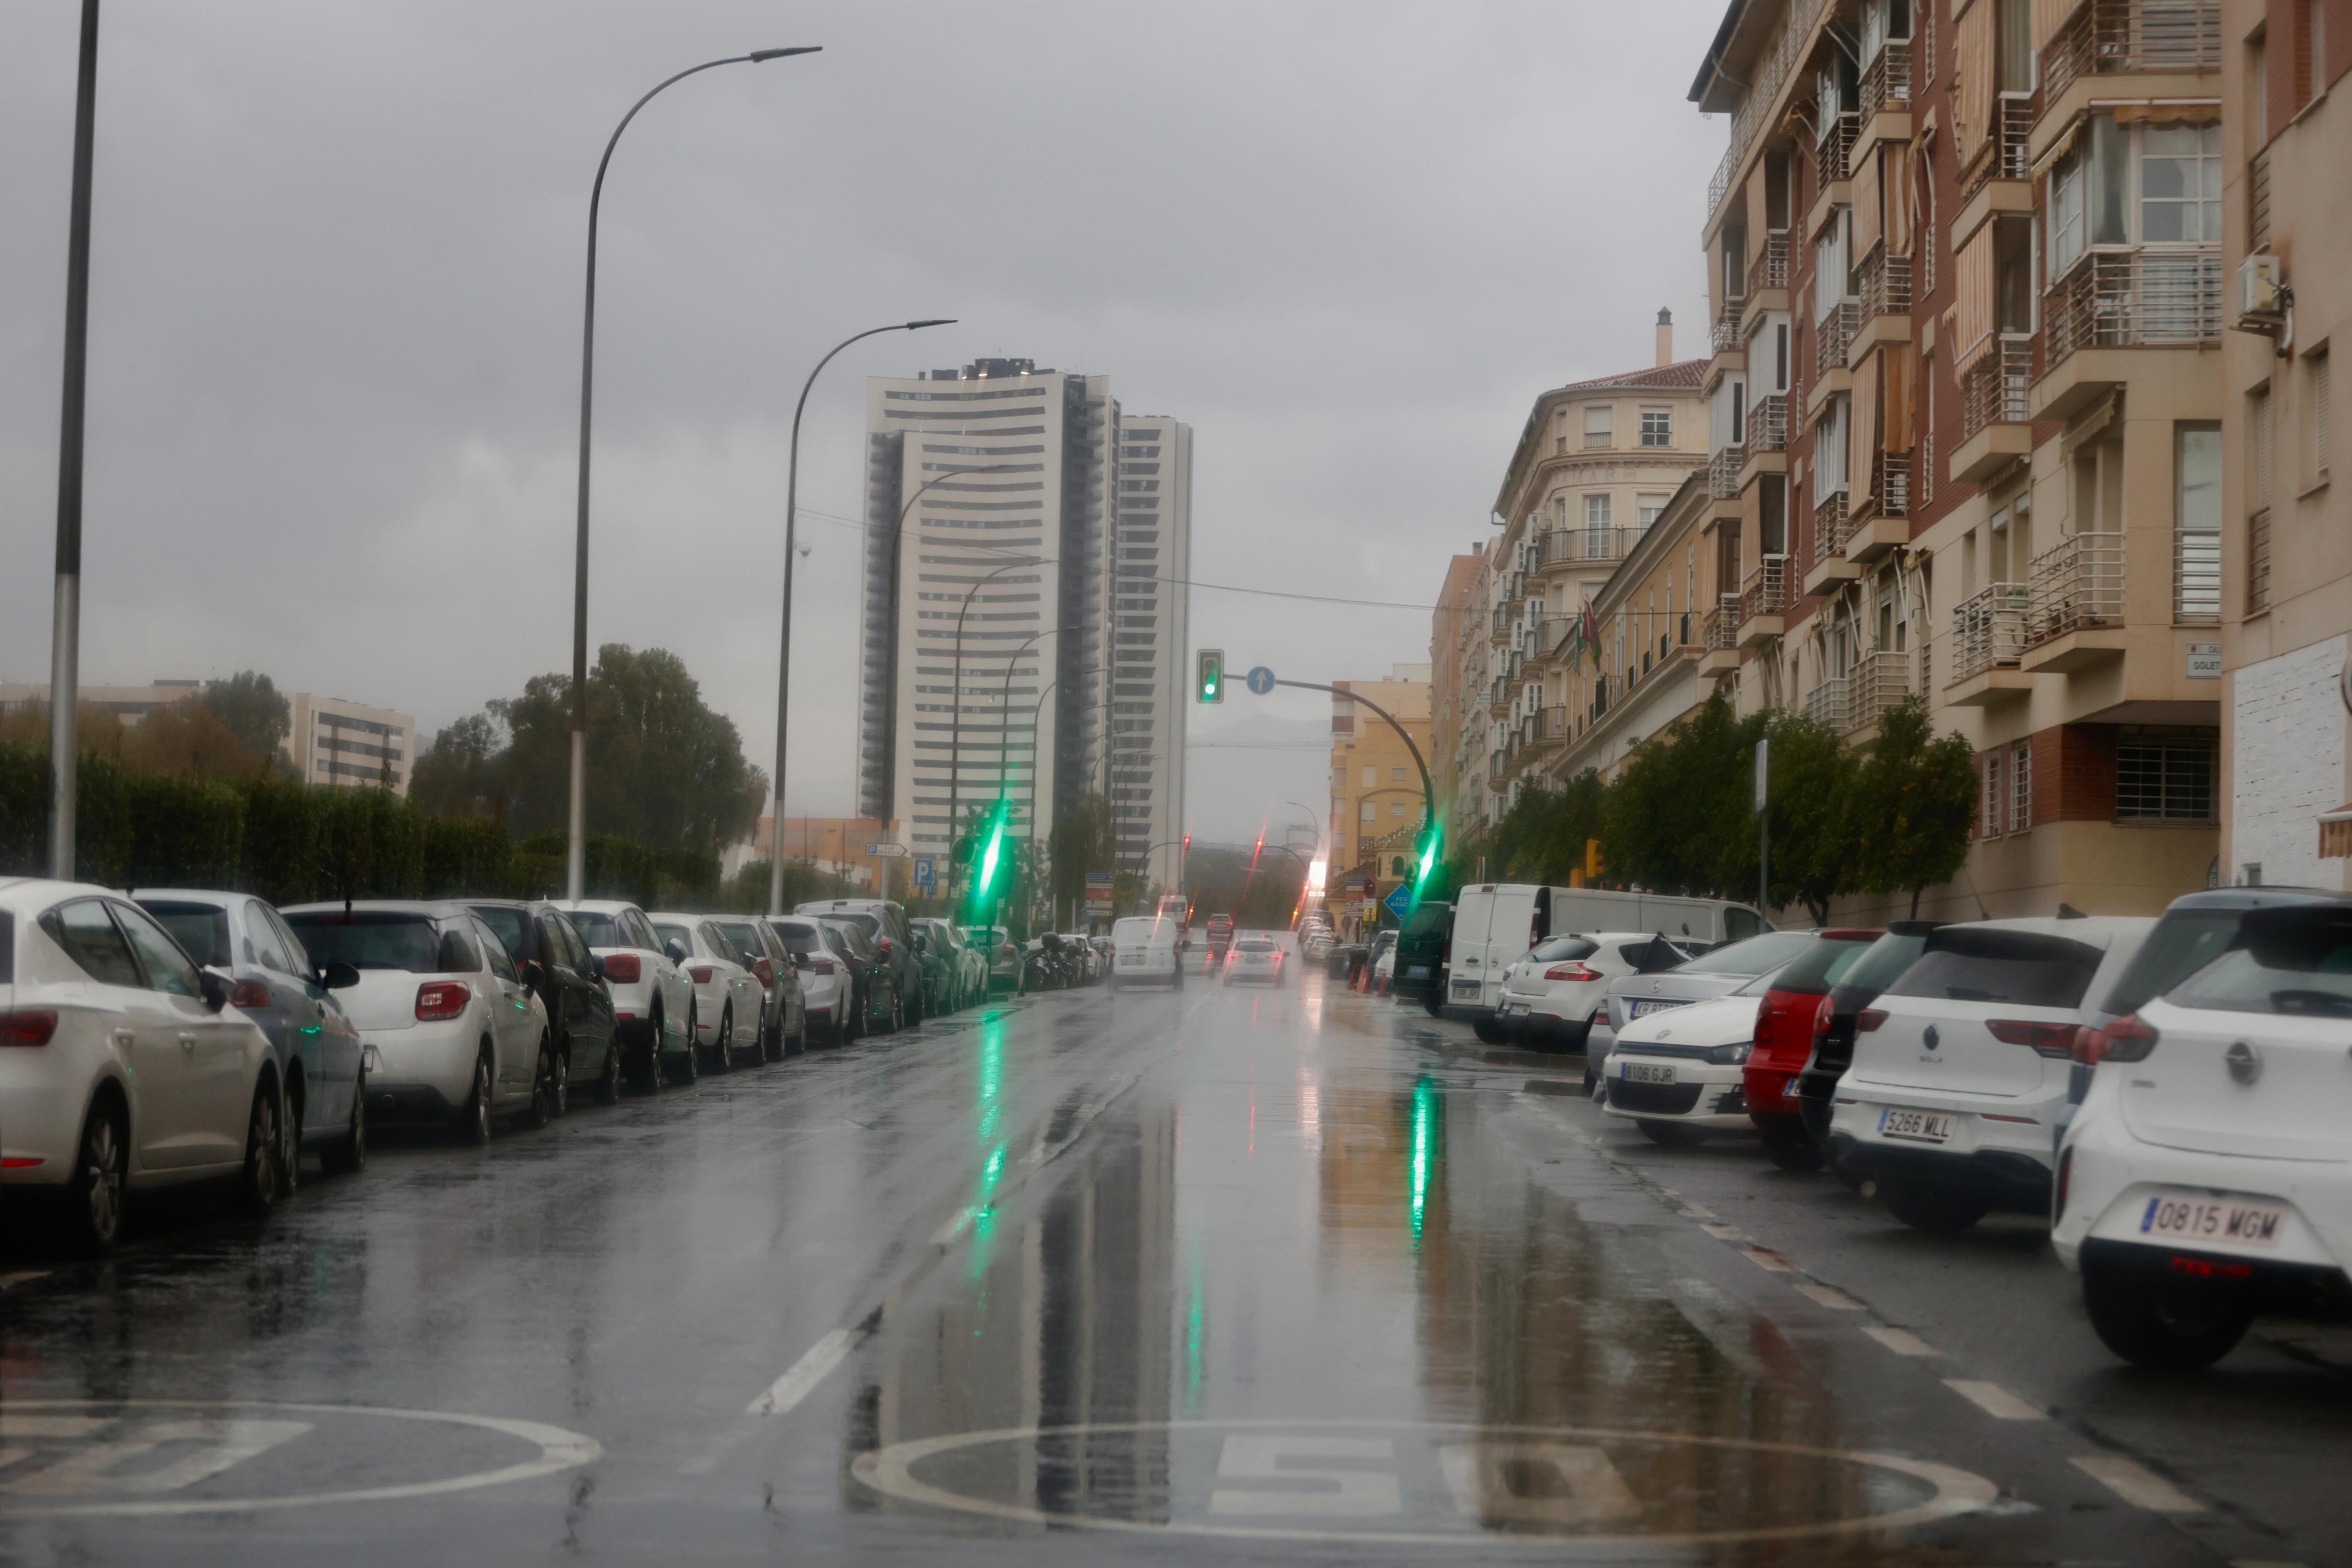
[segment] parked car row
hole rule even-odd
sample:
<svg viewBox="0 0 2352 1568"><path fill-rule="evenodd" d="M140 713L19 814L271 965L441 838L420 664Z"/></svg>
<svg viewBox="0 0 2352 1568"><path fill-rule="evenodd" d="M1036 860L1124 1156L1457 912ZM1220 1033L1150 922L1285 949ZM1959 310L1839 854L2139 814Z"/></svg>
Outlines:
<svg viewBox="0 0 2352 1568"><path fill-rule="evenodd" d="M2059 1259L2080 1273L2090 1319L2111 1350L2141 1365L2195 1368L2225 1355L2263 1309L2352 1314L2352 896L2254 888L2189 894L2159 917L2033 918L1763 933L1670 965L1638 935L1553 936L1507 967L1504 1004L1572 1029L1583 1006L1588 1084L1607 1110L1665 1145L1750 1130L1783 1169L1828 1171L1916 1229L1950 1232L1999 1210L2049 1217Z"/></svg>
<svg viewBox="0 0 2352 1568"><path fill-rule="evenodd" d="M231 1180L244 1206L263 1213L294 1189L306 1152L334 1172L363 1167L371 1123L408 1122L445 1127L464 1142L484 1143L507 1119L540 1127L566 1113L574 1085L604 1103L618 1099L625 1077L646 1092L877 1030L885 1032L985 999L989 960L948 921L913 921L888 900L847 900L804 905L792 917L645 910L623 900L349 900L276 908L248 894L197 889L110 889L35 879L0 879L0 1182L14 1197L54 1197L72 1241L102 1251L117 1238L128 1194L194 1181Z"/></svg>

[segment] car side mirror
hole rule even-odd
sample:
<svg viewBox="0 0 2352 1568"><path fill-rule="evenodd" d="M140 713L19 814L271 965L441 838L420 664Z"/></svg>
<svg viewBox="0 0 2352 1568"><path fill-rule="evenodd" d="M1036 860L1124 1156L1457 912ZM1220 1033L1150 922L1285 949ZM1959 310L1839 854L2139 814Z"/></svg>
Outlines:
<svg viewBox="0 0 2352 1568"><path fill-rule="evenodd" d="M684 964L689 956L683 943L673 937L664 944L663 952L675 963Z"/></svg>
<svg viewBox="0 0 2352 1568"><path fill-rule="evenodd" d="M517 965L518 974L521 984L534 989L541 985L544 980L545 972L538 961L525 960Z"/></svg>
<svg viewBox="0 0 2352 1568"><path fill-rule="evenodd" d="M601 955L591 953L588 959L588 973L591 978L601 981L606 978L604 961Z"/></svg>
<svg viewBox="0 0 2352 1568"><path fill-rule="evenodd" d="M804 954L795 952L788 954L791 966L794 971L800 971L805 967Z"/></svg>
<svg viewBox="0 0 2352 1568"><path fill-rule="evenodd" d="M331 961L322 967L319 982L329 990L345 989L358 984L362 979L361 972L356 966L346 961Z"/></svg>
<svg viewBox="0 0 2352 1568"><path fill-rule="evenodd" d="M209 1010L218 1013L228 1004L232 986L226 978L208 969L199 971L200 990L203 1000Z"/></svg>

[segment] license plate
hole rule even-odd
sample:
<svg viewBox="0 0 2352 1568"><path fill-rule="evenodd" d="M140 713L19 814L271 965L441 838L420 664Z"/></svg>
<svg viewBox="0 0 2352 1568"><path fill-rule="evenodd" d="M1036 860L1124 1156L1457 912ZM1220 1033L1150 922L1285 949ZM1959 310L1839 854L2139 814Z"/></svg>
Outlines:
<svg viewBox="0 0 2352 1568"><path fill-rule="evenodd" d="M1454 982L1453 987L1453 994L1457 997L1470 996L1475 997L1479 992L1479 984L1475 980Z"/></svg>
<svg viewBox="0 0 2352 1568"><path fill-rule="evenodd" d="M1506 1016L1517 1016L1525 1014L1528 1011L1528 1005L1524 1004L1506 1003L1500 1011Z"/></svg>
<svg viewBox="0 0 2352 1568"><path fill-rule="evenodd" d="M2168 1239L2213 1242L2247 1247L2275 1247L2286 1213L2283 1205L2193 1197L2181 1194L2159 1194L2150 1199L2139 1227L2143 1234Z"/></svg>
<svg viewBox="0 0 2352 1568"><path fill-rule="evenodd" d="M1883 1136L1938 1143L1947 1142L1953 1134L1956 1120L1953 1114L1930 1112L1923 1110L1889 1108L1882 1110L1880 1131Z"/></svg>
<svg viewBox="0 0 2352 1568"><path fill-rule="evenodd" d="M1679 999L1646 999L1631 1001L1628 1005L1628 1018L1638 1018L1684 1005Z"/></svg>
<svg viewBox="0 0 2352 1568"><path fill-rule="evenodd" d="M1413 965L1409 967L1406 972L1406 978L1427 978L1431 972L1428 965Z"/></svg>
<svg viewBox="0 0 2352 1568"><path fill-rule="evenodd" d="M1675 1068L1671 1064L1651 1064L1629 1062L1622 1065L1620 1076L1623 1081L1641 1083L1671 1084L1675 1081Z"/></svg>

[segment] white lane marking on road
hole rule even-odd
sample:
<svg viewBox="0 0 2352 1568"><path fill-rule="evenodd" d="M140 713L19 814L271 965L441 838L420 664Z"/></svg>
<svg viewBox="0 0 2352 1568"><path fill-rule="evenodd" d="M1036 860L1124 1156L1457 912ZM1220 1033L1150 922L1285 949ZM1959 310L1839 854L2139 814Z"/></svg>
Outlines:
<svg viewBox="0 0 2352 1568"><path fill-rule="evenodd" d="M1794 1289L1822 1307L1834 1310L1863 1310L1864 1306L1862 1302L1832 1287L1814 1282L1799 1282L1794 1284Z"/></svg>
<svg viewBox="0 0 2352 1568"><path fill-rule="evenodd" d="M1863 1325L1862 1331L1895 1354L1909 1357L1923 1358L1938 1357L1943 1353L1915 1333L1904 1329L1874 1324Z"/></svg>
<svg viewBox="0 0 2352 1568"><path fill-rule="evenodd" d="M2074 1457L2071 1463L2132 1505L2151 1511L2172 1514L2202 1512L2202 1505L2136 1461L2119 1455Z"/></svg>
<svg viewBox="0 0 2352 1568"><path fill-rule="evenodd" d="M1783 1255L1773 1249L1759 1247L1750 1247L1744 1249L1744 1254L1752 1262L1770 1272L1780 1273L1796 1272L1795 1265Z"/></svg>
<svg viewBox="0 0 2352 1568"><path fill-rule="evenodd" d="M757 1399L747 1407L746 1415L756 1416L786 1415L811 1394L849 1354L861 1336L849 1330L835 1329L820 1338Z"/></svg>
<svg viewBox="0 0 2352 1568"><path fill-rule="evenodd" d="M1738 1226L1721 1224L1703 1224L1700 1227L1704 1234L1717 1240L1729 1242L1743 1242L1749 1239L1747 1234Z"/></svg>
<svg viewBox="0 0 2352 1568"><path fill-rule="evenodd" d="M1712 1221L1720 1218L1713 1211L1695 1203L1685 1201L1683 1205L1683 1212L1690 1216L1704 1220Z"/></svg>
<svg viewBox="0 0 2352 1568"><path fill-rule="evenodd" d="M1945 1379L1945 1384L1997 1419L2015 1421L2032 1421L2048 1419L2045 1413L1996 1384L1977 1380Z"/></svg>

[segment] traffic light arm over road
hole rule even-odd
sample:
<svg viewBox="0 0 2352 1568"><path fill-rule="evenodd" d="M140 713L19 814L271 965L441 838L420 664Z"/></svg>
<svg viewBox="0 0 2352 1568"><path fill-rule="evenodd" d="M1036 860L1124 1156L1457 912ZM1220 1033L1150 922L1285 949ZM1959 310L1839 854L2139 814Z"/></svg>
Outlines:
<svg viewBox="0 0 2352 1568"><path fill-rule="evenodd" d="M1253 690L1280 687L1322 691L1362 705L1385 721L1407 746L1420 775L1424 805L1423 826L1417 847L1418 858L1414 885L1415 897L1436 862L1439 833L1433 785L1426 765L1416 742L1402 723L1383 708L1360 693L1328 685L1275 679L1262 668L1253 671L1250 684Z"/></svg>

